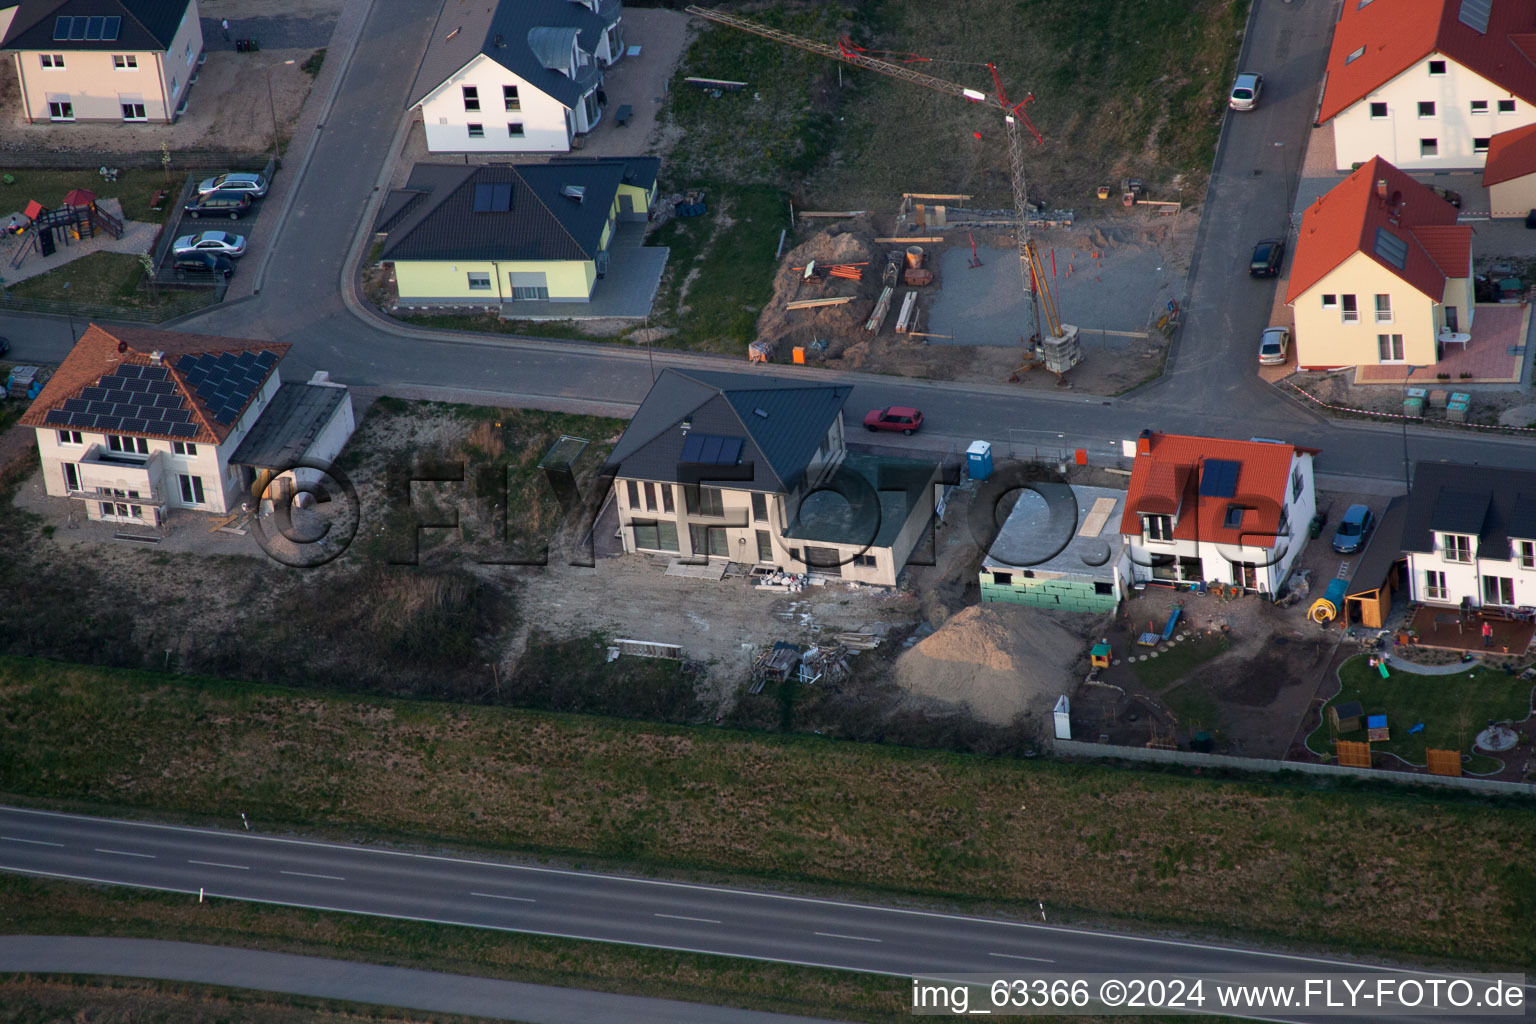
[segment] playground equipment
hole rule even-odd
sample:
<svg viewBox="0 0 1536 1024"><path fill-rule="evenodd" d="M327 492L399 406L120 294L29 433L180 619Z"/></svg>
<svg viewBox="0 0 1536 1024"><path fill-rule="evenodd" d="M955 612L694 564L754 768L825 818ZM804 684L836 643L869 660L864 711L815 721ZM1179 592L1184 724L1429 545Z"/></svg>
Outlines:
<svg viewBox="0 0 1536 1024"><path fill-rule="evenodd" d="M1095 669L1107 669L1110 665L1112 658L1112 649L1110 643L1103 642L1094 645L1091 649L1090 654L1091 666Z"/></svg>
<svg viewBox="0 0 1536 1024"><path fill-rule="evenodd" d="M1308 619L1319 625L1324 625L1333 620L1339 613L1342 607L1349 580L1337 578L1330 582L1324 595L1313 603L1308 612Z"/></svg>
<svg viewBox="0 0 1536 1024"><path fill-rule="evenodd" d="M10 262L12 268L18 268L34 250L44 257L53 255L60 242L67 248L72 237L77 242L103 232L121 240L124 233L123 222L98 206L95 193L85 189L75 189L67 194L61 207L50 210L35 201L29 201L24 211L28 222L20 232L21 240Z"/></svg>

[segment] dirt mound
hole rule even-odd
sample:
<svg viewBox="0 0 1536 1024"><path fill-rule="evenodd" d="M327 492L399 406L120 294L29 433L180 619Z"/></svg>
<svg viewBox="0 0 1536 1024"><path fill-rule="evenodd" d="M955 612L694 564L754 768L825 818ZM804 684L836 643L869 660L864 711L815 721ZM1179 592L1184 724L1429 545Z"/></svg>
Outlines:
<svg viewBox="0 0 1536 1024"><path fill-rule="evenodd" d="M907 692L967 705L978 718L996 724L1008 724L1020 713L1041 717L1050 711L1058 697L1068 692L1074 681L1071 669L1081 653L1082 641L1043 611L1004 604L969 606L949 618L942 627L901 656L896 665L896 682Z"/></svg>
<svg viewBox="0 0 1536 1024"><path fill-rule="evenodd" d="M774 342L780 353L820 338L828 342L827 356L837 356L849 342L858 338L880 292L886 252L872 240L877 236L868 216L838 223L818 233L786 254L775 277L773 297L760 316L757 333L760 340ZM818 265L864 263L862 281L829 278L804 281L802 269L813 259ZM840 305L787 311L785 303L800 299L830 298L853 295L853 301Z"/></svg>

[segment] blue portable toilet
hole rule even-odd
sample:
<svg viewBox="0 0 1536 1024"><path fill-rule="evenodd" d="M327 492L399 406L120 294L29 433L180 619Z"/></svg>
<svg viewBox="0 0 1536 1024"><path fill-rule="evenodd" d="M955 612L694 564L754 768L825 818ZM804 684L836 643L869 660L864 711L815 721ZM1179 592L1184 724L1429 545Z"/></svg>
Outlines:
<svg viewBox="0 0 1536 1024"><path fill-rule="evenodd" d="M967 451L968 472L971 479L980 481L988 479L993 471L993 465L990 442L982 440L977 440L970 445Z"/></svg>

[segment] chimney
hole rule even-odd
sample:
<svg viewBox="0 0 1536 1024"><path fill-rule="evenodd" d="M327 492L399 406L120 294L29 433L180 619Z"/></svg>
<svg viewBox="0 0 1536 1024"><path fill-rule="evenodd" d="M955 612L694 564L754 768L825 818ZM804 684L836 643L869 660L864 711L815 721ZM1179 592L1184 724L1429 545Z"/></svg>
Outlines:
<svg viewBox="0 0 1536 1024"><path fill-rule="evenodd" d="M151 365L158 366L162 365L164 352L157 350L150 353L150 361Z"/></svg>
<svg viewBox="0 0 1536 1024"><path fill-rule="evenodd" d="M692 422L691 414L683 419L681 425L681 432L685 435L689 432Z"/></svg>
<svg viewBox="0 0 1536 1024"><path fill-rule="evenodd" d="M1388 196L1388 184L1386 178L1378 178L1376 184L1375 189L1378 199L1385 201Z"/></svg>
<svg viewBox="0 0 1536 1024"><path fill-rule="evenodd" d="M1152 450L1152 432L1148 429L1144 429L1137 438L1137 455L1150 455Z"/></svg>

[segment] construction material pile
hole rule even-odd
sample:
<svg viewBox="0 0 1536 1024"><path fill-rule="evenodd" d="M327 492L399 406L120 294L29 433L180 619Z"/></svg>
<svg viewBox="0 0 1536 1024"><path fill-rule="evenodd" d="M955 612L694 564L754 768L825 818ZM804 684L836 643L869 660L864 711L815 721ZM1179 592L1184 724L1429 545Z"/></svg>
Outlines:
<svg viewBox="0 0 1536 1024"><path fill-rule="evenodd" d="M1071 670L1082 651L1082 643L1073 633L1040 610L1005 604L988 604L964 608L896 661L896 682L908 693L968 706L976 718L994 724L1009 725L1019 713L1039 718L1049 713L1060 695L1069 694L1076 681Z"/></svg>
<svg viewBox="0 0 1536 1024"><path fill-rule="evenodd" d="M812 348L817 341L826 341L825 356L836 357L849 342L858 340L881 292L881 272L886 262L885 248L873 242L876 234L867 216L836 223L785 254L774 281L774 295L758 319L758 340L781 357L792 347ZM813 264L818 268L852 268L824 277L815 274L807 281L804 268ZM848 298L846 302L808 304L815 301Z"/></svg>

